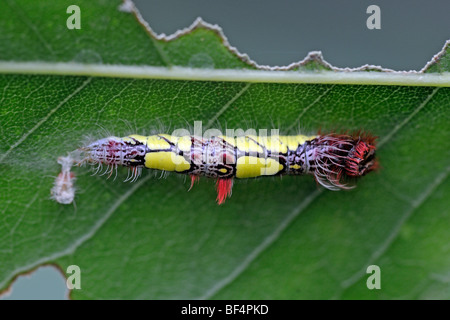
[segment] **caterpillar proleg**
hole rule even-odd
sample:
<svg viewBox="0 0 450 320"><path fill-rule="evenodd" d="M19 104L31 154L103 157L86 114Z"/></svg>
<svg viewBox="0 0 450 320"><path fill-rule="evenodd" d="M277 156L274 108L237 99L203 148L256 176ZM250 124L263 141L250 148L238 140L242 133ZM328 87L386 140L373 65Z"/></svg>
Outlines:
<svg viewBox="0 0 450 320"><path fill-rule="evenodd" d="M86 163L97 166L97 173L103 165L107 166L106 173L110 176L117 172L118 167L128 167L130 171L126 180L133 181L140 176L143 168L161 170L190 175L191 179L191 187L200 176L216 179L217 199L218 204L222 204L231 194L234 179L255 178L265 176L310 174L314 176L317 183L330 190L350 189L354 186L348 180L362 176L378 167L375 157L375 137L366 133L343 134L329 134L284 136L280 135L265 136L249 135L234 137L221 135L209 137L204 137L193 135L184 135L180 136L164 134L159 134L147 136L131 135L124 137L116 137L112 136L98 140L78 149L74 164L79 165ZM63 182L68 178L61 178Z"/></svg>

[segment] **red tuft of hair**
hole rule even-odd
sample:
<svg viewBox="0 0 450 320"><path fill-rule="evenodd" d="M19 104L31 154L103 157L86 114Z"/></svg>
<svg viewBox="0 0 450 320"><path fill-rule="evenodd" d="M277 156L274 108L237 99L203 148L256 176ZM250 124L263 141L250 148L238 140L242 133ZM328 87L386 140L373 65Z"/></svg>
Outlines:
<svg viewBox="0 0 450 320"><path fill-rule="evenodd" d="M190 175L191 180L191 184L189 189L187 190L190 191L194 185L195 182L199 182L200 178L199 176L195 175Z"/></svg>
<svg viewBox="0 0 450 320"><path fill-rule="evenodd" d="M231 196L232 192L233 182L233 178L228 178L230 179L218 179L216 182L217 197L216 200L219 205L223 204L225 202L226 198Z"/></svg>

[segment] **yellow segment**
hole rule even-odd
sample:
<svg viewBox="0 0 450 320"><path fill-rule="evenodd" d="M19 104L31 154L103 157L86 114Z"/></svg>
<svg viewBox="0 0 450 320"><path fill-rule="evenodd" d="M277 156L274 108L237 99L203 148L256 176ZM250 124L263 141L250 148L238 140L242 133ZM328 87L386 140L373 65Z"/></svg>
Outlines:
<svg viewBox="0 0 450 320"><path fill-rule="evenodd" d="M284 168L278 161L270 158L260 158L249 156L245 156L237 159L236 170L236 178L249 178L267 175L275 175Z"/></svg>
<svg viewBox="0 0 450 320"><path fill-rule="evenodd" d="M158 136L163 137L170 141L171 142L176 145L178 141L179 137L178 136L174 136L166 134L158 134Z"/></svg>
<svg viewBox="0 0 450 320"><path fill-rule="evenodd" d="M296 150L299 145L303 144L307 141L313 140L317 137L316 135L312 136L299 135L295 136L280 136L279 138L281 142L287 146L289 150Z"/></svg>
<svg viewBox="0 0 450 320"><path fill-rule="evenodd" d="M256 143L257 139L257 137L253 135L250 135L246 136L236 137L236 145L238 149L245 152L258 153L263 153L263 150L261 146L260 146Z"/></svg>
<svg viewBox="0 0 450 320"><path fill-rule="evenodd" d="M149 149L154 150L165 150L170 149L170 144L165 140L163 138L156 135L151 135L153 136L148 136L146 142Z"/></svg>
<svg viewBox="0 0 450 320"><path fill-rule="evenodd" d="M180 172L188 170L192 166L186 160L183 156L178 155L171 152L162 151L160 152L150 152L145 155L145 167L150 169L154 169L170 171L175 171Z"/></svg>
<svg viewBox="0 0 450 320"><path fill-rule="evenodd" d="M145 166L146 168L162 170L171 171L175 171L180 172L188 170L190 167L189 161L188 163L183 156L177 155L171 152L160 151L162 152L150 152L145 155Z"/></svg>
<svg viewBox="0 0 450 320"><path fill-rule="evenodd" d="M274 154L286 154L288 150L286 144L282 143L279 136L274 135L272 136L264 136L258 137L258 143L265 146L266 149Z"/></svg>
<svg viewBox="0 0 450 320"><path fill-rule="evenodd" d="M233 146L233 148L236 144L235 138L233 137L222 136L218 136L218 138L220 138L227 142L229 144Z"/></svg>
<svg viewBox="0 0 450 320"><path fill-rule="evenodd" d="M138 135L131 135L128 137L122 139L126 141L128 140L128 141L133 143L135 142L131 139L129 138L132 138L140 142L141 143L146 144L147 142L147 138L146 136Z"/></svg>
<svg viewBox="0 0 450 320"><path fill-rule="evenodd" d="M190 152L192 143L191 136L181 136L183 137L179 137L178 142L178 149L184 152Z"/></svg>

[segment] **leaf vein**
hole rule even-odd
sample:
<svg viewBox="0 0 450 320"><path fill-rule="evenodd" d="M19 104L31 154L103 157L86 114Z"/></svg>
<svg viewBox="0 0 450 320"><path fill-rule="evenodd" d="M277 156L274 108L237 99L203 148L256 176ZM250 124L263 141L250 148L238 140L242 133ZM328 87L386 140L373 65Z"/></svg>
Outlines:
<svg viewBox="0 0 450 320"><path fill-rule="evenodd" d="M246 92L251 85L251 83L247 83L235 96L231 99L219 110L217 112L209 121L206 126L205 129L210 128L213 123L230 107L232 103L233 103L245 92Z"/></svg>
<svg viewBox="0 0 450 320"><path fill-rule="evenodd" d="M9 6L13 8L17 13L19 17L31 31L35 34L37 38L49 53L53 56L55 56L55 53L49 44L42 36L38 30L35 24L32 23L32 22L22 9L16 4L13 4L13 0L9 0Z"/></svg>
<svg viewBox="0 0 450 320"><path fill-rule="evenodd" d="M305 209L323 192L323 189L317 189L307 197L285 217L283 221L256 247L245 258L231 273L222 279L205 292L199 299L208 299L217 294L218 292L231 283L243 273L249 266L257 258L276 241L287 228L299 215Z"/></svg>
<svg viewBox="0 0 450 320"><path fill-rule="evenodd" d="M10 147L4 154L0 156L0 163L16 148L20 145L32 134L38 129L56 112L68 101L74 96L78 93L91 82L92 78L87 78L82 84L69 95L64 99L43 118L36 124Z"/></svg>
<svg viewBox="0 0 450 320"><path fill-rule="evenodd" d="M402 128L421 110L425 107L432 98L437 92L440 88L441 87L436 87L420 105L407 117L400 123L396 125L392 131L381 140L378 144L378 148L385 144L388 141Z"/></svg>
<svg viewBox="0 0 450 320"><path fill-rule="evenodd" d="M399 234L402 227L406 222L419 207L427 200L434 190L438 188L440 184L442 184L448 176L450 172L450 165L446 170L440 173L426 189L422 192L420 197L415 201L411 203L410 210L406 211L392 230L385 241L375 250L364 265L365 266L371 265L385 253L391 246L397 238ZM344 291L361 279L365 274L365 269L364 267L360 270L347 279L341 282L341 287L342 289L335 298L339 299Z"/></svg>
<svg viewBox="0 0 450 320"><path fill-rule="evenodd" d="M68 246L63 250L41 258L25 266L20 267L4 278L4 279L0 284L0 288L3 288L5 286L9 279L13 278L16 275L25 272L45 263L51 262L61 257L72 254L83 244L94 236L97 232L107 221L120 206L124 202L142 185L151 178L151 175L147 175L147 176L140 180L132 186L129 190L119 197L117 199L103 217L98 220L89 231L80 237L76 240L69 246Z"/></svg>

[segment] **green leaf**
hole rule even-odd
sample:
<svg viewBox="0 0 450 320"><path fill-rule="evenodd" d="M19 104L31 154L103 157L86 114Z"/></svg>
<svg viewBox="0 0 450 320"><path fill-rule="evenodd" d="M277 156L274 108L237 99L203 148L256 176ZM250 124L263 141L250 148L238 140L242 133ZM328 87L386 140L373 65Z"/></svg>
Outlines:
<svg viewBox="0 0 450 320"><path fill-rule="evenodd" d="M379 299L404 298L450 298L448 287L450 262L448 225L449 221L450 95L448 45L422 73L414 74L380 72L342 72L328 65L317 53L290 67L293 71L258 70L257 65L229 48L219 30L201 22L170 40L155 35L138 21L133 13L118 10L120 1L78 1L82 15L82 30L67 30L66 25L68 1L45 4L34 1L8 1L0 14L0 215L0 287L5 289L16 275L48 263L56 264L64 270L71 264L79 265L82 273L82 289L71 292L74 299L127 298L173 299L178 298L247 299L356 298ZM378 155L382 168L360 180L356 189L346 192L334 192L319 188L311 177L268 178L236 181L231 199L219 207L215 202L214 182L203 178L189 193L189 180L171 174L165 180L147 171L136 183L123 183L127 170L120 170L118 180L107 179L84 168L75 169L78 191L75 206L58 204L48 198L54 179L60 169L56 159L92 140L111 134L149 133L153 129L166 130L191 127L195 121L202 121L204 128L279 128L283 131L308 133L335 128L368 130L378 136ZM381 290L368 290L366 269L370 264L381 267Z"/></svg>

